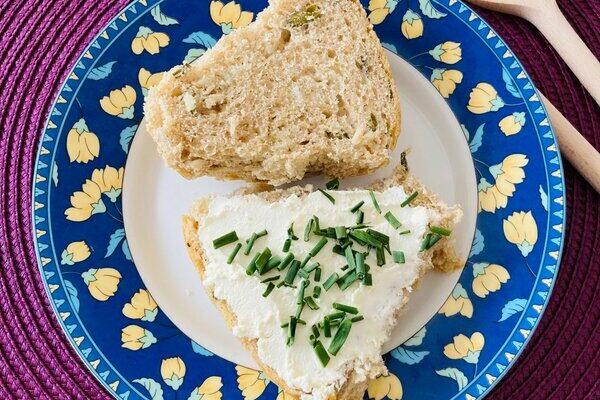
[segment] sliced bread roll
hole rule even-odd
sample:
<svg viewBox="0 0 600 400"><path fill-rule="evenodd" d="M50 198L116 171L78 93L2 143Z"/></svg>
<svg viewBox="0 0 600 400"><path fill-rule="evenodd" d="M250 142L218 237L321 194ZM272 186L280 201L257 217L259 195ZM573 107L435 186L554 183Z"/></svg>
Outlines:
<svg viewBox="0 0 600 400"><path fill-rule="evenodd" d="M184 219L184 234L189 254L199 273L206 291L223 315L232 330L270 379L287 392L304 400L361 399L370 380L387 371L380 353L413 289L425 273L433 268L452 270L462 265L454 253L451 236L445 236L460 218L462 212L456 207L447 207L418 182L399 169L394 176L373 186L377 207L366 190L329 191L335 202L310 187L239 194L226 197L216 196L200 199ZM362 240L381 240L384 260L379 259L377 242L370 249ZM343 326L349 330L340 349L335 350L336 340ZM360 211L370 228L352 228ZM324 324L327 316L340 311L338 322L332 322L328 332ZM353 262L349 261L347 251L334 248L348 241ZM365 275L358 259L359 253L368 252L363 261ZM234 230L237 238L217 239ZM338 274L339 281L330 286L332 274ZM361 209L352 213L351 208L362 201ZM332 238L328 227L338 227ZM283 251L289 238L289 250ZM401 224L393 223L390 214ZM254 243L247 252L248 241ZM304 230L311 219L311 228ZM254 234L266 230L253 239ZM319 241L326 242L319 248Z"/></svg>
<svg viewBox="0 0 600 400"><path fill-rule="evenodd" d="M390 150L394 148L400 129L400 106L390 68L382 47L360 3L354 0L272 0L270 6L258 15L256 21L221 38L217 44L194 63L177 67L165 73L160 83L150 89L144 108L148 129L166 163L185 177L192 178L208 175L223 179L243 179L249 181L261 181L276 185L300 179L307 174L318 173L342 177L365 174L388 164Z"/></svg>

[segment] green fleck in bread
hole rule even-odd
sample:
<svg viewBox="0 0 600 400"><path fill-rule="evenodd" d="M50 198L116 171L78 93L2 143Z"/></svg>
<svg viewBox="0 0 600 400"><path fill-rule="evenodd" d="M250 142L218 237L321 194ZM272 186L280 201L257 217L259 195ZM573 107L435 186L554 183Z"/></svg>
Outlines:
<svg viewBox="0 0 600 400"><path fill-rule="evenodd" d="M145 105L147 127L166 163L187 178L213 176L222 179L240 179L277 185L301 179L308 174L321 173L333 176L346 177L369 173L389 163L389 151L395 147L400 128L400 106L390 68L382 47L359 2L355 0L272 0L270 6L259 14L256 21L224 37L194 63L174 68L165 74L160 83L150 89Z"/></svg>

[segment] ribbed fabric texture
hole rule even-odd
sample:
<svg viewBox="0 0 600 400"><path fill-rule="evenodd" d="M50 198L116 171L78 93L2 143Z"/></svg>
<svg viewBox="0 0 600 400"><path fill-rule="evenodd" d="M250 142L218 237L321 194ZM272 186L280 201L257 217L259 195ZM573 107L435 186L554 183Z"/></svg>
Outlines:
<svg viewBox="0 0 600 400"><path fill-rule="evenodd" d="M110 397L85 368L64 336L52 312L38 272L31 229L31 187L33 168L40 135L53 100L69 69L95 34L126 4L127 0L78 1L74 0L0 0L0 219L0 399L105 399ZM600 196L565 162L567 201L567 233L562 265L550 304L530 344L515 366L488 398L492 399L531 400L595 400L600 399L600 253ZM541 35L530 24L515 18L482 11L484 18L499 32L522 62L538 87L596 147L600 149L600 109ZM568 18L596 56L600 58L600 0L560 0L560 4Z"/></svg>

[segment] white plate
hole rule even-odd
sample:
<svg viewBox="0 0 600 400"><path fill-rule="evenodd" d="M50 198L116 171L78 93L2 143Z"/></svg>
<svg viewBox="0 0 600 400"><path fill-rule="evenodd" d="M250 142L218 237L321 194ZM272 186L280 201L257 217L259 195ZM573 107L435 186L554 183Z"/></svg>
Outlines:
<svg viewBox="0 0 600 400"><path fill-rule="evenodd" d="M221 316L206 295L196 271L188 257L182 236L181 217L188 209L193 200L209 193L228 193L243 185L243 182L221 182L211 178L188 181L166 167L156 151L154 144L142 124L134 139L128 156L123 187L123 214L128 243L140 275L160 307L183 332L210 351L233 362L251 367L257 366L227 327ZM477 193L475 173L469 148L459 124L448 106L432 85L415 69L397 56L387 52L400 95L402 111L402 131L390 165L372 175L344 180L342 186L363 186L374 179L387 176L399 161L401 151L410 149L408 160L412 173L449 204L459 204L465 214L455 231L458 254L466 260L472 242L477 214ZM430 273L422 280L422 284L413 295L390 340L384 348L384 352L391 350L412 336L437 312L456 284L461 270L450 274ZM325 178L311 178L298 183L314 183L323 185Z"/></svg>

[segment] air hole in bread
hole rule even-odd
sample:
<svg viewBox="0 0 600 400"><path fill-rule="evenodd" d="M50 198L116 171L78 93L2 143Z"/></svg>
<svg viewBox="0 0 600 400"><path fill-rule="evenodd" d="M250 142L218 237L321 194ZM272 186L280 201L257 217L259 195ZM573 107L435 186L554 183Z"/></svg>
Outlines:
<svg viewBox="0 0 600 400"><path fill-rule="evenodd" d="M327 52L327 56L330 58L335 58L336 54L335 50L331 49L328 49Z"/></svg>
<svg viewBox="0 0 600 400"><path fill-rule="evenodd" d="M171 92L171 95L174 97L180 96L183 93L181 88L177 86L176 87L175 86Z"/></svg>
<svg viewBox="0 0 600 400"><path fill-rule="evenodd" d="M188 159L190 155L190 151L187 149L183 149L181 152L181 158L184 159Z"/></svg>
<svg viewBox="0 0 600 400"><path fill-rule="evenodd" d="M339 94L336 96L337 100L337 105L338 109L337 112L337 116L346 116L348 115L348 111L344 100Z"/></svg>
<svg viewBox="0 0 600 400"><path fill-rule="evenodd" d="M289 42L291 38L291 33L290 31L286 29L281 29L279 40L276 47L277 51L283 51Z"/></svg>

